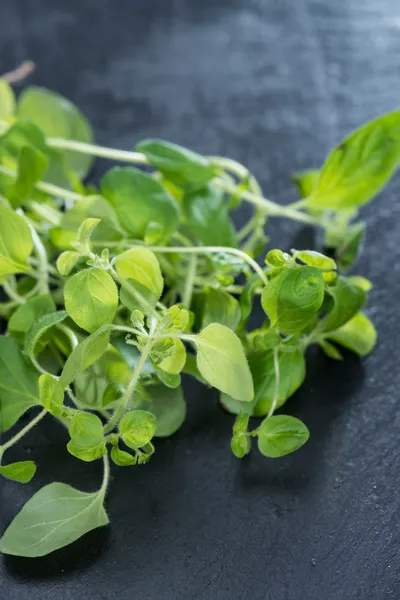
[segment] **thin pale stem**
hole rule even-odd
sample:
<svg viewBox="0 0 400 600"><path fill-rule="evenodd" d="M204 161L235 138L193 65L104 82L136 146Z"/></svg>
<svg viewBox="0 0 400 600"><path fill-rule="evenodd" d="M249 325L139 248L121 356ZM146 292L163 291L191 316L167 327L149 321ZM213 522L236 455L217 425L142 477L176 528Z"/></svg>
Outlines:
<svg viewBox="0 0 400 600"><path fill-rule="evenodd" d="M189 309L191 304L196 273L197 261L197 257L194 253L190 258L190 259L183 295L183 304Z"/></svg>
<svg viewBox="0 0 400 600"><path fill-rule="evenodd" d="M109 483L110 477L110 467L108 453L106 453L103 457L103 478L101 486L99 490L99 494L104 498L106 494Z"/></svg>
<svg viewBox="0 0 400 600"><path fill-rule="evenodd" d="M276 409L279 400L280 384L280 376L279 353L279 348L274 348L274 363L275 381L275 385L273 401L270 408L268 413L267 418L270 418L274 413Z"/></svg>
<svg viewBox="0 0 400 600"><path fill-rule="evenodd" d="M44 408L36 417L9 440L4 444L0 446L0 456L8 449L15 444L24 436L38 423L44 418L48 411Z"/></svg>
<svg viewBox="0 0 400 600"><path fill-rule="evenodd" d="M8 297L19 304L24 304L25 302L25 298L21 296L16 292L8 281L3 281L2 286Z"/></svg>
<svg viewBox="0 0 400 600"><path fill-rule="evenodd" d="M137 164L148 164L148 161L145 155L141 153L121 150L70 140L58 138L47 138L47 143L49 147L65 150L71 150L85 154L115 160Z"/></svg>

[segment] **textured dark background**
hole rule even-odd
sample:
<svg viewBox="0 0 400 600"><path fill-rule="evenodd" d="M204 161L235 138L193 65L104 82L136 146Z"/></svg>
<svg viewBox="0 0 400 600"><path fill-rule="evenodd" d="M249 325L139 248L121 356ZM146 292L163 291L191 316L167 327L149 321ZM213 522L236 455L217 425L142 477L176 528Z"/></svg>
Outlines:
<svg viewBox="0 0 400 600"><path fill-rule="evenodd" d="M400 598L399 557L399 375L398 358L400 269L398 176L380 198L363 212L369 223L368 245L357 269L375 282L369 309L381 337L375 353L362 363L350 356L341 365L315 354L303 389L287 404L287 410L305 420L311 431L311 440L300 452L275 462L264 459L256 452L240 463L228 451L232 420L218 408L216 394L191 384L187 387L189 418L182 430L172 439L158 444L156 455L147 467L114 471L108 504L112 527L92 533L71 547L39 560L4 558L0 565L1 597L7 600L133 600L378 600ZM293 170L320 165L329 148L351 129L398 104L400 85L400 5L398 0L56 0L0 0L0 71L9 70L28 57L39 65L31 81L60 91L80 106L95 126L98 142L130 149L141 137L156 136L181 143L205 153L228 155L248 165L260 179L267 195L284 203L295 199L286 175ZM33 491L55 478L89 491L97 487L100 477L99 465L86 465L68 456L59 440L65 434L49 421L26 438L14 457L31 456L39 463L38 475L28 486L1 481L0 525L3 529ZM287 248L308 243L309 234L286 222L274 221L270 226L273 243ZM107 165L100 161L93 175L97 178Z"/></svg>

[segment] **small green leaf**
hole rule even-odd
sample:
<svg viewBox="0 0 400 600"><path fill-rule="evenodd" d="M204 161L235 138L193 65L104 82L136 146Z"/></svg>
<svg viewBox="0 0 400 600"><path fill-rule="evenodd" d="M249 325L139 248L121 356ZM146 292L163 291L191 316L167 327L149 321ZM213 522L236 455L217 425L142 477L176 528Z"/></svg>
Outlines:
<svg viewBox="0 0 400 600"><path fill-rule="evenodd" d="M115 316L118 305L118 290L111 276L100 268L91 268L80 272L72 276L67 282L64 289L64 297L66 309L69 315L75 322L79 326L86 331L93 332L98 329L104 324L112 322Z"/></svg>
<svg viewBox="0 0 400 600"><path fill-rule="evenodd" d="M373 286L371 281L365 277L357 275L355 275L347 277L348 284L349 283L358 287L367 293L371 290Z"/></svg>
<svg viewBox="0 0 400 600"><path fill-rule="evenodd" d="M310 196L317 185L320 174L320 170L310 169L306 170L292 174L291 178L295 185L299 193L302 198L307 198Z"/></svg>
<svg viewBox="0 0 400 600"><path fill-rule="evenodd" d="M33 247L31 232L28 226L22 217L18 215L12 210L0 204L0 283L6 279L9 275L17 273L22 273L29 270L27 259L31 254Z"/></svg>
<svg viewBox="0 0 400 600"><path fill-rule="evenodd" d="M49 374L42 374L39 378L38 382L39 384L39 399L41 404L54 416L61 416L63 412L64 391L58 380Z"/></svg>
<svg viewBox="0 0 400 600"><path fill-rule="evenodd" d="M158 364L158 368L168 373L173 374L177 374L181 372L185 364L186 360L186 350L184 345L180 339L172 339L172 347L168 350L167 354Z"/></svg>
<svg viewBox="0 0 400 600"><path fill-rule="evenodd" d="M81 342L74 349L68 358L65 364L59 380L60 385L64 388L72 382L77 375L89 367L102 356L108 347L110 335L110 328L106 326L98 330Z"/></svg>
<svg viewBox="0 0 400 600"><path fill-rule="evenodd" d="M336 264L334 260L318 252L310 250L304 251L295 251L295 258L300 260L307 265L318 268L323 271L329 271L334 270L337 268Z"/></svg>
<svg viewBox="0 0 400 600"><path fill-rule="evenodd" d="M126 413L121 420L119 426L119 431L122 438L128 447L135 449L141 448L151 441L156 431L157 424L155 415L147 411L137 409Z"/></svg>
<svg viewBox="0 0 400 600"><path fill-rule="evenodd" d="M325 340L320 340L319 344L324 352L328 357L333 359L336 360L343 360L343 357L339 350L332 344L330 343Z"/></svg>
<svg viewBox="0 0 400 600"><path fill-rule="evenodd" d="M140 152L144 154L152 165L166 176L169 180L178 185L190 184L203 185L215 176L215 170L208 159L190 150L175 144L161 140L153 139L141 141L135 148Z"/></svg>
<svg viewBox="0 0 400 600"><path fill-rule="evenodd" d="M159 379L163 384L169 388L173 389L178 388L181 384L181 378L180 374L172 374L157 368L156 372Z"/></svg>
<svg viewBox="0 0 400 600"><path fill-rule="evenodd" d="M164 284L163 278L158 260L153 252L144 248L132 248L117 256L115 260L115 267L117 271L124 279L133 280L137 282L150 290L157 301L161 296Z"/></svg>
<svg viewBox="0 0 400 600"><path fill-rule="evenodd" d="M17 422L20 417L31 407L40 404L38 395L37 372L29 362L24 358L19 345L15 340L9 337L0 336L0 431L6 431Z"/></svg>
<svg viewBox="0 0 400 600"><path fill-rule="evenodd" d="M276 327L285 334L297 333L303 330L310 322L321 306L324 298L324 282L320 270L314 267L306 266L290 269L286 269L272 280L264 289L262 295L262 305L271 322L271 326Z"/></svg>
<svg viewBox="0 0 400 600"><path fill-rule="evenodd" d="M341 327L329 334L329 339L351 350L361 356L364 356L370 353L376 344L377 334L374 326L365 314L361 313L358 313L350 320Z"/></svg>
<svg viewBox="0 0 400 600"><path fill-rule="evenodd" d="M104 197L112 204L116 211L122 229L134 237L144 238L148 224L154 222L161 224L163 231L162 240L167 241L178 226L179 220L179 213L178 206L175 200L161 184L149 175L133 167L112 167L101 181L101 190Z"/></svg>
<svg viewBox="0 0 400 600"><path fill-rule="evenodd" d="M271 458L275 458L283 456L295 451L305 444L309 437L309 431L303 422L293 416L280 415L267 418L261 423L258 432L258 446L261 453L265 456Z"/></svg>
<svg viewBox="0 0 400 600"><path fill-rule="evenodd" d="M203 245L226 246L236 246L235 230L229 216L229 207L222 191L221 191L210 184L200 190L190 191L186 192L183 199L184 209L190 230Z"/></svg>
<svg viewBox="0 0 400 600"><path fill-rule="evenodd" d="M243 434L237 434L232 437L231 442L231 449L234 455L239 459L243 458L250 452L251 448L251 438Z"/></svg>
<svg viewBox="0 0 400 600"><path fill-rule="evenodd" d="M336 286L328 288L328 292L333 300L333 307L326 317L320 322L320 330L325 333L335 330L339 328L355 316L363 306L366 300L366 293L359 287L351 284L344 277L339 277Z"/></svg>
<svg viewBox="0 0 400 600"><path fill-rule="evenodd" d="M268 252L265 260L266 264L274 268L279 268L284 266L288 261L290 257L285 253L278 249L275 249Z"/></svg>
<svg viewBox="0 0 400 600"><path fill-rule="evenodd" d="M53 298L48 294L31 297L15 311L9 321L8 326L8 331L14 338L23 343L27 333L34 323L37 320L44 315L55 312L56 308Z"/></svg>
<svg viewBox="0 0 400 600"><path fill-rule="evenodd" d="M310 206L326 209L337 209L361 206L370 200L379 192L396 170L400 156L400 109L379 117L359 128L346 138L331 152L321 170L319 179L309 199Z"/></svg>
<svg viewBox="0 0 400 600"><path fill-rule="evenodd" d="M36 464L32 461L23 461L0 466L0 474L9 479L15 481L22 483L28 483L33 477L36 471Z"/></svg>
<svg viewBox="0 0 400 600"><path fill-rule="evenodd" d="M17 175L16 181L12 186L7 195L13 207L15 208L25 203L31 196L33 192L35 184L43 177L48 165L48 161L45 155L39 150L32 146L28 145L22 147L20 153L18 160Z"/></svg>
<svg viewBox="0 0 400 600"><path fill-rule="evenodd" d="M76 264L80 258L80 253L73 251L64 251L58 258L56 263L57 269L61 276L65 277L69 275L74 268Z"/></svg>
<svg viewBox="0 0 400 600"><path fill-rule="evenodd" d="M86 218L81 224L78 230L76 239L77 243L86 246L89 242L91 237L94 230L99 224L102 219L90 217L92 218Z"/></svg>
<svg viewBox="0 0 400 600"><path fill-rule="evenodd" d="M28 501L9 526L0 540L0 551L6 554L28 557L34 557L43 556L69 544L93 529L107 525L109 521L103 506L103 492L87 493L76 490L70 486L62 483L51 483L40 490Z"/></svg>
<svg viewBox="0 0 400 600"><path fill-rule="evenodd" d="M106 446L104 442L104 432L101 420L94 414L87 412L79 412L71 419L68 430L71 440L67 446L68 451L76 457L87 462L95 460L103 456L106 452Z"/></svg>
<svg viewBox="0 0 400 600"><path fill-rule="evenodd" d="M172 435L180 429L186 417L186 405L181 387L172 389L160 384L146 386L145 390L147 395L139 404L139 408L145 408L151 412L156 418L157 426L155 433L155 437L168 437Z"/></svg>
<svg viewBox="0 0 400 600"><path fill-rule="evenodd" d="M17 112L19 117L25 119L31 119L36 125L42 129L47 137L67 139L90 144L93 140L93 134L91 126L80 110L64 97L57 93L40 87L32 86L23 91L19 98ZM72 171L82 178L86 176L92 164L94 158L90 155L71 151L63 151L61 155L67 171Z"/></svg>
<svg viewBox="0 0 400 600"><path fill-rule="evenodd" d="M127 452L119 449L118 446L113 446L111 450L111 458L114 463L118 466L123 467L131 466L136 464L137 460L135 456L133 456Z"/></svg>
<svg viewBox="0 0 400 600"><path fill-rule="evenodd" d="M219 324L210 324L197 335L191 338L197 347L197 365L202 376L213 386L238 400L245 402L250 402L254 396L253 382L249 367L239 338L228 328Z"/></svg>
<svg viewBox="0 0 400 600"><path fill-rule="evenodd" d="M205 300L202 324L203 328L212 323L219 323L235 331L241 319L241 312L239 302L231 295L225 291L213 288L210 288L207 293Z"/></svg>
<svg viewBox="0 0 400 600"><path fill-rule="evenodd" d="M27 333L25 340L25 353L29 356L35 356L35 349L41 337L52 327L63 321L69 314L65 311L58 311L53 313L45 314L35 320L33 324Z"/></svg>
<svg viewBox="0 0 400 600"><path fill-rule="evenodd" d="M0 78L0 119L5 119L5 118L13 116L15 111L15 96L12 88L10 84L4 79Z"/></svg>

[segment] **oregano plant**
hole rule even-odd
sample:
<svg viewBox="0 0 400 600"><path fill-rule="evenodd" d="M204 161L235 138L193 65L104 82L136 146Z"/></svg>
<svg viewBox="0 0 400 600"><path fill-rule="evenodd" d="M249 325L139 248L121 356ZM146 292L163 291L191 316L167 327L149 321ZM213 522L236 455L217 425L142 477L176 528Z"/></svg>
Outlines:
<svg viewBox="0 0 400 600"><path fill-rule="evenodd" d="M44 419L52 419L67 429L67 450L76 460L104 462L104 478L98 490L88 494L57 481L38 490L9 525L0 539L0 550L7 554L32 557L45 555L108 523L104 503L109 484L111 462L126 469L147 463L157 450L157 438L173 435L185 422L186 406L181 381L183 373L219 390L221 406L234 416L231 450L240 459L250 452L254 437L259 451L268 458L280 457L299 449L310 438L306 424L280 410L306 378L306 349L314 343L333 360L342 360L342 347L365 357L376 344L376 330L363 310L372 283L360 275L347 275L362 247L366 226L359 218L359 210L383 188L398 166L400 155L400 110L381 116L352 133L333 149L320 169L296 173L293 178L301 197L295 204L283 206L265 198L254 175L232 159L205 156L163 140L143 140L132 152L94 146L92 128L80 110L59 94L37 87L26 88L17 100L4 79L0 86L0 266L2 335L0 339L0 475L23 484L35 476L36 466L32 459L10 464L7 451ZM316 226L324 231L325 249L269 249L265 232L266 222L278 216ZM84 183L96 155L121 162L106 173L97 187ZM237 230L232 215L242 201L254 207L250 220ZM255 304L262 307L264 316L259 327L252 331L247 324ZM30 420L22 427L17 422L28 410Z"/></svg>

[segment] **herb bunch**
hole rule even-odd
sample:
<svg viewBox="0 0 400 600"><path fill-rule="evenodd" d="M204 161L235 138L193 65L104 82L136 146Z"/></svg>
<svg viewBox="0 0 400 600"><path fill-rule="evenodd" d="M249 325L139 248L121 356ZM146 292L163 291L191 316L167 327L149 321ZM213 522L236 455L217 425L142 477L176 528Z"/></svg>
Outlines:
<svg viewBox="0 0 400 600"><path fill-rule="evenodd" d="M329 357L341 361L340 345L364 357L377 342L374 326L362 311L371 284L365 277L344 275L353 264L362 245L366 225L358 219L358 210L378 193L396 170L400 156L400 110L384 115L356 130L331 152L320 170L306 171L294 176L302 199L285 207L264 198L258 183L245 167L230 159L204 156L161 140L145 140L132 153L93 145L90 125L80 111L65 98L41 88L26 88L17 101L9 85L0 79L0 280L4 294L0 309L7 331L0 339L0 430L7 433L28 410L32 420L16 429L0 447L0 475L26 484L35 474L36 464L30 460L9 464L6 452L43 419L53 418L68 429L67 451L80 461L104 461L104 479L98 491L85 493L58 481L45 486L28 501L3 534L0 543L2 553L31 557L45 555L108 523L104 502L109 482L109 460L122 468L147 463L155 452L157 437L171 436L185 421L186 407L181 385L182 372L218 389L222 406L235 417L231 442L232 453L240 459L250 452L253 441L267 458L281 457L301 447L309 437L307 426L295 417L276 413L303 382L306 370L305 353L309 346L317 343ZM266 220L277 215L323 228L327 254L311 250L266 250ZM83 183L96 155L128 163L108 170L98 188ZM242 201L254 205L252 217L239 231L234 227L231 215ZM265 316L259 328L249 332L248 321L254 305L261 303Z"/></svg>

